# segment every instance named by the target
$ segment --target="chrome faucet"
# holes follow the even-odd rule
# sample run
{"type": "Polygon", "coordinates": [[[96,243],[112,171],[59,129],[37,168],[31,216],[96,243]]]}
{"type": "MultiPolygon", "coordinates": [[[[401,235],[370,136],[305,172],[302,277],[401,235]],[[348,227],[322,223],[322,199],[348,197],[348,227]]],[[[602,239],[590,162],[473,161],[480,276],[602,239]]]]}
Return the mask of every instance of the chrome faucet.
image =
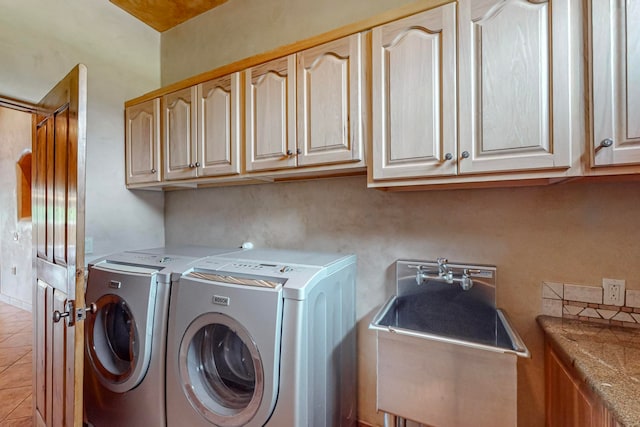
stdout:
{"type": "Polygon", "coordinates": [[[453,271],[447,266],[448,260],[441,257],[436,260],[438,264],[438,276],[449,284],[453,283],[453,271]]]}
{"type": "Polygon", "coordinates": [[[453,284],[455,282],[459,283],[463,290],[469,290],[473,286],[473,282],[471,278],[471,274],[477,274],[480,270],[464,268],[462,272],[460,267],[455,268],[456,271],[448,265],[448,259],[440,257],[436,259],[438,270],[429,270],[425,265],[417,265],[412,267],[417,269],[416,278],[417,285],[422,285],[425,281],[434,280],[443,281],[449,284],[453,284]]]}

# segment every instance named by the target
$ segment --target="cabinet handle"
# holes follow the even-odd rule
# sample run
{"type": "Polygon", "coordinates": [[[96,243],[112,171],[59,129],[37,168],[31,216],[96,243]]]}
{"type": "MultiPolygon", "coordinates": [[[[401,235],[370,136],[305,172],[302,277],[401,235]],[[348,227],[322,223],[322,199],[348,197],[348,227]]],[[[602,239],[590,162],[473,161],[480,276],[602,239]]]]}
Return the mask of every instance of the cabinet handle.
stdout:
{"type": "Polygon", "coordinates": [[[610,138],[606,138],[600,142],[600,147],[605,148],[611,147],[613,144],[613,140],[610,138]]]}
{"type": "Polygon", "coordinates": [[[196,162],[195,165],[196,168],[199,168],[201,166],[199,162],[196,162]]]}
{"type": "Polygon", "coordinates": [[[194,168],[196,166],[192,163],[191,163],[187,166],[190,168],[194,168]]]}
{"type": "Polygon", "coordinates": [[[465,159],[466,159],[470,157],[470,153],[468,151],[464,151],[461,153],[461,157],[465,159]]]}
{"type": "Polygon", "coordinates": [[[452,153],[446,153],[444,157],[445,160],[452,160],[453,158],[453,157],[452,153]]]}
{"type": "Polygon", "coordinates": [[[286,153],[287,156],[292,156],[293,154],[294,153],[290,150],[287,150],[286,153]]]}
{"type": "Polygon", "coordinates": [[[302,153],[301,149],[299,148],[296,149],[296,154],[299,155],[302,153]]]}
{"type": "Polygon", "coordinates": [[[155,174],[157,171],[155,168],[152,168],[151,171],[151,173],[155,174]]]}

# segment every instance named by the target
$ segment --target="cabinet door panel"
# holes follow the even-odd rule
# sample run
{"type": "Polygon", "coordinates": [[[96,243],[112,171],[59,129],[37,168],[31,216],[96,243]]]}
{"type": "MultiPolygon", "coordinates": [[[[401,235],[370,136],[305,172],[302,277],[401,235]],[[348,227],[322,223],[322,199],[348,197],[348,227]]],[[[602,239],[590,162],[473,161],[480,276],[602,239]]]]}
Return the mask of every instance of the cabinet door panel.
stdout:
{"type": "Polygon", "coordinates": [[[306,50],[297,54],[298,104],[298,147],[301,151],[298,157],[298,166],[356,161],[362,160],[363,135],[362,124],[363,104],[361,34],[356,34],[349,37],[306,50]]]}
{"type": "Polygon", "coordinates": [[[291,55],[245,70],[246,92],[246,167],[247,171],[252,171],[292,167],[296,166],[296,156],[292,155],[296,151],[295,76],[295,55],[291,55]]]}
{"type": "Polygon", "coordinates": [[[136,105],[127,108],[125,113],[126,131],[125,137],[126,141],[126,168],[127,172],[126,179],[126,184],[136,184],[160,181],[159,155],[160,151],[160,130],[159,126],[160,106],[160,99],[154,99],[149,101],[136,105]]]}
{"type": "Polygon", "coordinates": [[[196,113],[195,109],[196,87],[194,86],[163,96],[163,133],[165,153],[165,180],[195,177],[197,171],[195,167],[196,157],[195,153],[196,129],[196,113]]]}
{"type": "Polygon", "coordinates": [[[545,344],[545,387],[546,427],[596,427],[605,425],[606,412],[602,403],[588,391],[588,386],[569,372],[550,346],[545,344]]]}
{"type": "Polygon", "coordinates": [[[198,176],[209,176],[233,174],[239,173],[240,116],[239,88],[240,74],[235,72],[234,74],[198,85],[198,98],[199,102],[198,109],[198,176]]]}
{"type": "Polygon", "coordinates": [[[560,30],[569,26],[569,1],[557,0],[535,3],[523,0],[488,0],[482,1],[460,0],[460,152],[468,152],[460,160],[460,173],[479,173],[534,169],[565,168],[571,166],[571,110],[569,89],[571,76],[568,49],[569,37],[560,30]]]}
{"type": "Polygon", "coordinates": [[[387,179],[456,174],[456,125],[455,4],[450,4],[376,28],[372,30],[373,130],[373,179],[387,179]],[[450,161],[445,158],[447,153],[452,154],[450,161]]]}
{"type": "Polygon", "coordinates": [[[603,0],[591,2],[591,21],[592,27],[591,36],[592,50],[591,54],[593,111],[593,166],[605,166],[621,164],[640,164],[640,0],[603,0]],[[601,142],[610,138],[614,143],[609,147],[601,147],[601,142]]]}

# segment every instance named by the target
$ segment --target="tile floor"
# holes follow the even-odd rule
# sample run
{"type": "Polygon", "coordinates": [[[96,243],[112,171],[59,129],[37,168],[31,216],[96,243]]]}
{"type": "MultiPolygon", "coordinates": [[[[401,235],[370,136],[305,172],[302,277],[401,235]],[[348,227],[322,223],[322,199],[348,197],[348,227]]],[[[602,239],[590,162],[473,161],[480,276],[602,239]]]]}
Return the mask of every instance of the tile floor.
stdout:
{"type": "Polygon", "coordinates": [[[0,427],[32,427],[32,313],[4,303],[0,301],[0,427]]]}

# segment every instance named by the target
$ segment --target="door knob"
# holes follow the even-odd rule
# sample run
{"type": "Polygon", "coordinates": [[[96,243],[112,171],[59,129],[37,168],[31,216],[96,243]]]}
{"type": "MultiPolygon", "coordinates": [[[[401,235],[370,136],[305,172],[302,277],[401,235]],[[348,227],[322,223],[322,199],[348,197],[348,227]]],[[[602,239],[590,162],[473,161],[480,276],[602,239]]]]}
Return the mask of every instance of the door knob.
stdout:
{"type": "Polygon", "coordinates": [[[64,318],[68,317],[70,313],[68,311],[62,312],[55,310],[53,314],[53,319],[54,323],[58,323],[62,318],[64,318]]]}
{"type": "MultiPolygon", "coordinates": [[[[82,320],[86,318],[86,314],[89,313],[95,314],[97,311],[97,305],[94,303],[90,303],[88,307],[76,309],[76,317],[74,321],[82,320]]],[[[53,314],[53,319],[54,323],[58,323],[62,318],[68,318],[73,310],[73,302],[67,303],[67,311],[61,312],[59,310],[55,310],[53,314]]],[[[69,319],[68,324],[72,323],[69,319]]]]}

